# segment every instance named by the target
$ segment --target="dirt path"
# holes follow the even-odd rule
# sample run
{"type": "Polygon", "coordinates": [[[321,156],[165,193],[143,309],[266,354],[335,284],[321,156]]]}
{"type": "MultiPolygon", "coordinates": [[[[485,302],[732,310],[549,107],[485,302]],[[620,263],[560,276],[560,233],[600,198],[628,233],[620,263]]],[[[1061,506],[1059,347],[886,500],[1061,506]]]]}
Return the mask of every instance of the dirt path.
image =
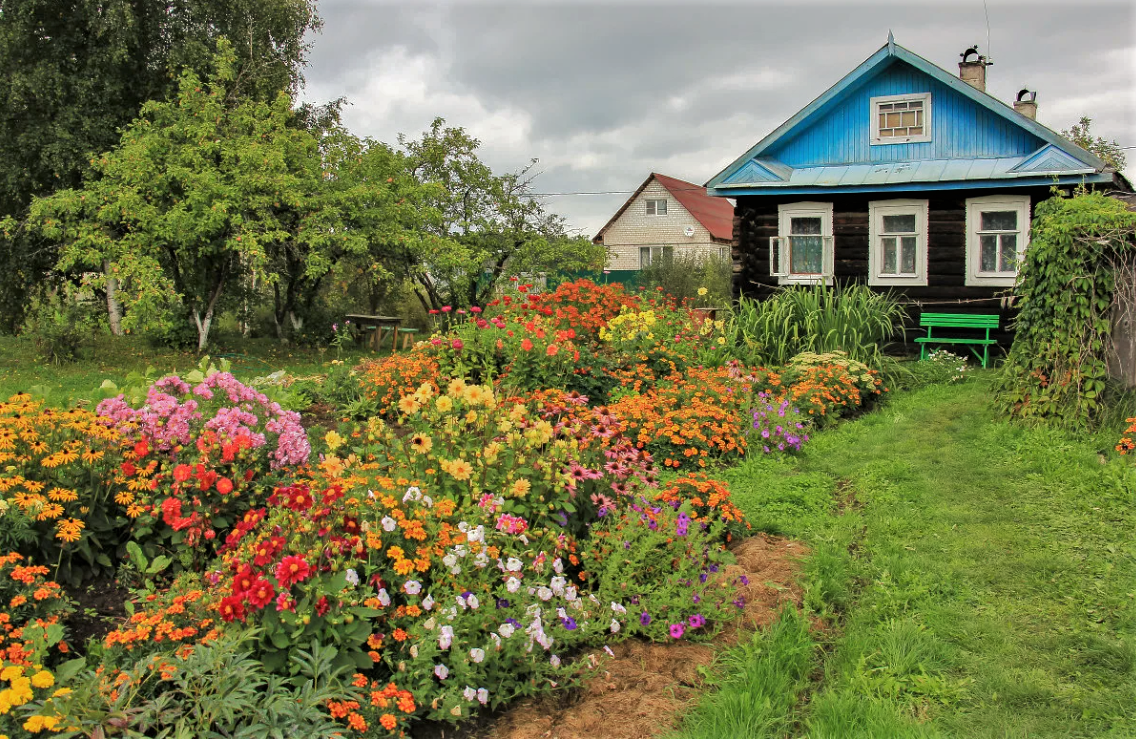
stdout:
{"type": "Polygon", "coordinates": [[[712,663],[715,647],[735,643],[739,636],[772,623],[784,602],[800,603],[801,594],[796,581],[801,558],[808,552],[802,544],[791,540],[759,534],[742,542],[733,550],[738,562],[726,569],[727,579],[747,574],[750,583],[739,591],[747,599],[744,613],[710,644],[675,643],[662,645],[630,640],[614,647],[615,658],[606,660],[602,671],[577,691],[527,700],[510,709],[479,735],[485,739],[635,739],[663,734],[674,728],[681,712],[699,695],[702,682],[701,668],[712,663]]]}

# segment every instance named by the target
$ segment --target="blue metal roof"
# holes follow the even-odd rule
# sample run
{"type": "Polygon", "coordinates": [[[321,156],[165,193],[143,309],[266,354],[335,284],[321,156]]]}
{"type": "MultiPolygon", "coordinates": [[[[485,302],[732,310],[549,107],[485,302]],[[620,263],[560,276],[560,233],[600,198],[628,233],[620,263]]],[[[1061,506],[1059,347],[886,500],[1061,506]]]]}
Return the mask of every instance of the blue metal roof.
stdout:
{"type": "Polygon", "coordinates": [[[708,182],[709,194],[723,196],[786,190],[790,188],[858,188],[922,183],[929,189],[942,189],[949,183],[996,181],[1002,185],[1024,183],[1045,175],[1089,181],[1111,181],[1103,161],[1054,132],[894,42],[889,33],[889,43],[708,182]],[[930,92],[930,142],[870,145],[871,97],[930,92]]]}

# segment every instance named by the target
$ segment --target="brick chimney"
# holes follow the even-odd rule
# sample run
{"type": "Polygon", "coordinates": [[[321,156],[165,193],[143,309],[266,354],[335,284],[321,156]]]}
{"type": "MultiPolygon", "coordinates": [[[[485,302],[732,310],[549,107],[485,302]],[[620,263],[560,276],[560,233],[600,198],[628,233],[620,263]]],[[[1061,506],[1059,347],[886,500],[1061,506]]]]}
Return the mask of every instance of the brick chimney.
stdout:
{"type": "Polygon", "coordinates": [[[1024,88],[1018,93],[1013,106],[1015,111],[1032,120],[1036,120],[1037,107],[1036,96],[1036,92],[1024,88]]]}
{"type": "Polygon", "coordinates": [[[986,92],[986,67],[992,64],[983,56],[978,54],[977,45],[969,48],[961,54],[962,60],[959,64],[960,79],[981,91],[986,92]],[[972,54],[975,59],[968,59],[972,54]]]}

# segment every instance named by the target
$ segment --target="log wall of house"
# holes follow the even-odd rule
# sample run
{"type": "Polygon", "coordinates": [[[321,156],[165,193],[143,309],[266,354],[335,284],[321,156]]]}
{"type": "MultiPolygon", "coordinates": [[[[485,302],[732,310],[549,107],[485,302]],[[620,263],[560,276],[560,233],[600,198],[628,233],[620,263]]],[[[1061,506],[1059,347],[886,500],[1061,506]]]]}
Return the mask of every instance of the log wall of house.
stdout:
{"type": "MultiPolygon", "coordinates": [[[[1008,349],[1012,335],[1007,329],[1016,311],[1011,307],[1012,288],[965,286],[966,246],[965,202],[967,198],[999,194],[1030,194],[1031,208],[1051,195],[1047,188],[1031,189],[999,189],[861,194],[740,196],[735,207],[734,235],[735,287],[740,294],[764,300],[778,288],[777,278],[770,275],[769,238],[778,236],[778,205],[799,202],[831,202],[833,206],[833,241],[835,278],[839,282],[867,282],[869,274],[869,202],[900,198],[928,199],[929,203],[927,285],[906,287],[875,287],[882,292],[891,291],[905,301],[913,325],[917,325],[920,312],[973,313],[999,313],[1001,328],[996,336],[1002,349],[1008,349]]],[[[909,350],[918,347],[910,340],[924,333],[918,330],[908,333],[909,350]]]]}

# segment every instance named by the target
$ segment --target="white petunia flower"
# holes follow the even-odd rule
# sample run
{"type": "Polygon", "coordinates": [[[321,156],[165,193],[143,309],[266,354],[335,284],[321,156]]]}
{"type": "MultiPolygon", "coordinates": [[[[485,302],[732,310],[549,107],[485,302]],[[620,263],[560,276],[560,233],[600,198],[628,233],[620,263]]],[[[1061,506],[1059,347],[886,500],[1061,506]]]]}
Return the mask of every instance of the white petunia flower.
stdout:
{"type": "Polygon", "coordinates": [[[475,663],[481,663],[485,657],[485,653],[483,649],[479,648],[474,648],[469,651],[471,661],[472,660],[475,663]]]}

